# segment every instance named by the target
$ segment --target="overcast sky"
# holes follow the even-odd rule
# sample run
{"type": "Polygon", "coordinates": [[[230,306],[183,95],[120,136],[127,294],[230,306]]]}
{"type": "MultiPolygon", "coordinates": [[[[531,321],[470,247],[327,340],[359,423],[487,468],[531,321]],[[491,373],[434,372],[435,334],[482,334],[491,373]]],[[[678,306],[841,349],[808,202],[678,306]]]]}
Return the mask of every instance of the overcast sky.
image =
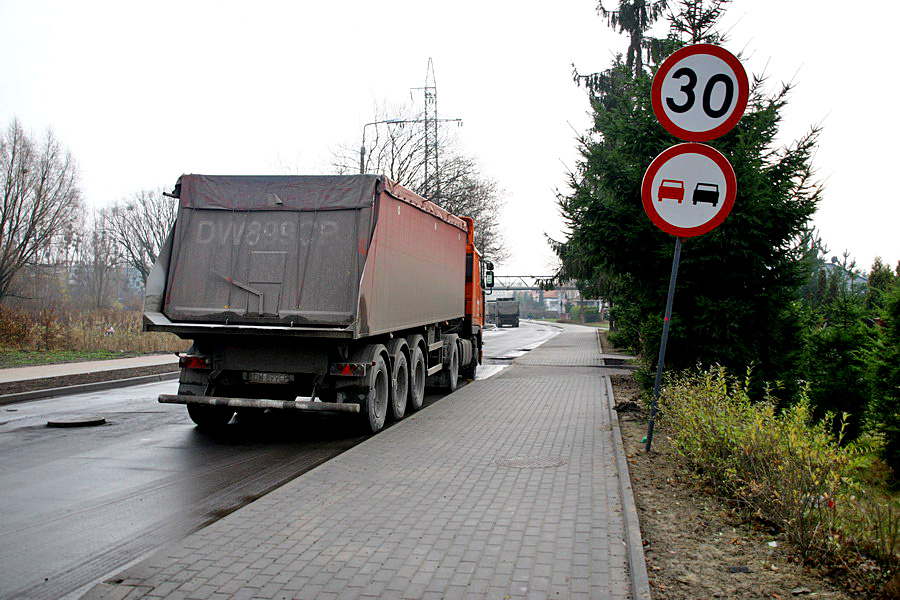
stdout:
{"type": "MultiPolygon", "coordinates": [[[[624,52],[628,39],[611,31],[597,14],[595,0],[423,2],[419,0],[203,2],[158,0],[152,3],[88,0],[0,0],[0,123],[5,128],[14,116],[37,135],[50,126],[79,161],[85,199],[97,208],[144,188],[170,187],[182,172],[214,174],[327,173],[332,152],[342,145],[359,145],[364,123],[374,120],[374,104],[420,102],[429,57],[434,61],[440,117],[464,119],[457,134],[463,147],[507,193],[503,227],[512,257],[497,273],[549,275],[554,262],[543,235],[563,235],[554,195],[578,160],[575,136],[590,125],[586,95],[572,81],[572,64],[583,73],[607,69],[615,52],[624,52]]],[[[825,126],[814,164],[827,187],[815,221],[833,255],[847,249],[866,270],[878,254],[893,266],[900,258],[898,187],[893,176],[898,132],[891,29],[900,16],[897,3],[881,0],[867,14],[885,27],[857,27],[848,18],[844,3],[830,0],[734,0],[722,25],[730,34],[729,51],[743,53],[747,74],[767,74],[772,88],[786,80],[796,85],[782,128],[784,144],[818,124],[825,126]]]]}

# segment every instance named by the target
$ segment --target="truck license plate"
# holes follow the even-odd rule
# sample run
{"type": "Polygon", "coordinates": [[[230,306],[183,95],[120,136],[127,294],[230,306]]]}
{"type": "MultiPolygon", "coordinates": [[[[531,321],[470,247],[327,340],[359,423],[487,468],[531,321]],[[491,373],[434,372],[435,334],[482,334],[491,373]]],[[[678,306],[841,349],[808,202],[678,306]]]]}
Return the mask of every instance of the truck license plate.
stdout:
{"type": "Polygon", "coordinates": [[[246,374],[245,380],[250,383],[271,384],[285,384],[292,383],[294,379],[293,375],[289,374],[279,373],[253,372],[246,374]]]}

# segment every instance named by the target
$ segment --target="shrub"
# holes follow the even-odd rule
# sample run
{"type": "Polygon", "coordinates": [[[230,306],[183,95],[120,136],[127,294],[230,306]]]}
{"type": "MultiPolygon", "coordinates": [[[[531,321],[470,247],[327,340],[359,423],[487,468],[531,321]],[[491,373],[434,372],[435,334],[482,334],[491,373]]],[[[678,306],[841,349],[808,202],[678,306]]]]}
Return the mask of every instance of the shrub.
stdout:
{"type": "Polygon", "coordinates": [[[30,337],[32,322],[31,316],[27,311],[0,306],[0,345],[4,348],[17,349],[23,342],[27,344],[30,337]]]}
{"type": "Polygon", "coordinates": [[[588,323],[599,322],[600,320],[599,310],[595,307],[589,306],[573,306],[570,313],[571,320],[575,322],[588,323]]]}
{"type": "Polygon", "coordinates": [[[762,402],[753,403],[749,396],[750,376],[740,381],[728,377],[723,367],[716,367],[707,371],[676,376],[660,395],[661,420],[677,450],[708,483],[751,515],[776,526],[805,558],[822,562],[842,562],[855,565],[850,571],[854,577],[867,583],[883,582],[900,567],[900,558],[897,554],[897,536],[900,531],[900,514],[892,503],[878,501],[868,496],[852,477],[855,456],[854,449],[840,446],[840,437],[845,427],[843,418],[837,423],[838,436],[833,436],[829,421],[812,421],[808,395],[802,390],[797,401],[779,412],[771,394],[762,402]]]}

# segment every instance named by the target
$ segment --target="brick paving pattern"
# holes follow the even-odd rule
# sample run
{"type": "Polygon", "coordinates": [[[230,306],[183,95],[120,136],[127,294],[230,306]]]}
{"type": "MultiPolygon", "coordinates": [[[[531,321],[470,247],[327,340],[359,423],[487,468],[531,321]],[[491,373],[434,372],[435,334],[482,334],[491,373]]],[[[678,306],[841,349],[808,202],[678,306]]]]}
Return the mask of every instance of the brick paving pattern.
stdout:
{"type": "Polygon", "coordinates": [[[559,335],[491,379],[477,381],[258,500],[93,588],[84,598],[234,599],[514,598],[631,599],[626,536],[607,392],[594,331],[575,329],[559,335]]]}

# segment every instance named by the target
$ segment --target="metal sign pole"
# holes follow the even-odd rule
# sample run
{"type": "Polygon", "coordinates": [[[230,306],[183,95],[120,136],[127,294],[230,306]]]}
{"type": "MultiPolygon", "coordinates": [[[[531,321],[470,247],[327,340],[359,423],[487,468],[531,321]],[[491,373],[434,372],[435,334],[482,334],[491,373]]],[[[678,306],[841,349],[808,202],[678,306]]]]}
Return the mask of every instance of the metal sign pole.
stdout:
{"type": "Polygon", "coordinates": [[[654,384],[650,415],[646,437],[645,450],[649,452],[651,448],[655,419],[657,412],[657,400],[659,395],[670,323],[672,310],[673,300],[682,244],[680,237],[676,237],[676,241],[666,304],[662,335],[654,384]]]}

